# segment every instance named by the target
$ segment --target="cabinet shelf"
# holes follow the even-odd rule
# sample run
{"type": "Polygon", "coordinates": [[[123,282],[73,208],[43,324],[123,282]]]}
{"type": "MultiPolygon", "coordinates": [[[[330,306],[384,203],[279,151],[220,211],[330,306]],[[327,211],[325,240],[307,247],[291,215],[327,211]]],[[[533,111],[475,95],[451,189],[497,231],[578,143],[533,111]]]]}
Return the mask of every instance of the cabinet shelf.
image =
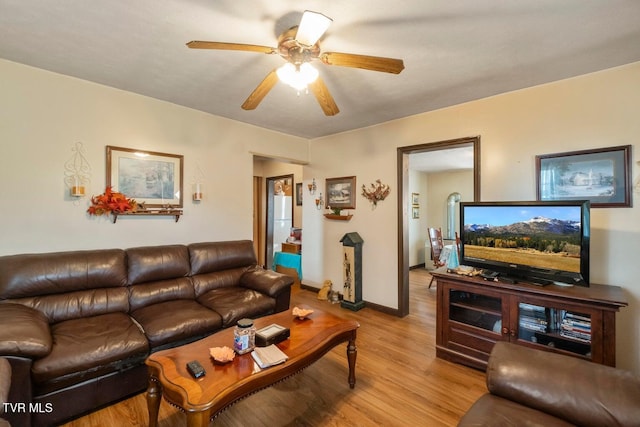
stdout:
{"type": "Polygon", "coordinates": [[[175,222],[179,222],[178,221],[183,212],[182,210],[171,209],[173,210],[151,211],[142,211],[134,212],[116,213],[112,212],[112,222],[115,224],[119,216],[172,216],[175,218],[175,222]]]}

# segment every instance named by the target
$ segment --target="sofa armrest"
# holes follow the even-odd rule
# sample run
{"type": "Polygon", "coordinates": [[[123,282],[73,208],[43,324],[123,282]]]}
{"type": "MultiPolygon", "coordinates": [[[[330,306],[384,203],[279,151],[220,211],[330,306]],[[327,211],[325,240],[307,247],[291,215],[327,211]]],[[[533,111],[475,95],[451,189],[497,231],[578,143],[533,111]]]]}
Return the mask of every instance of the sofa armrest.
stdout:
{"type": "Polygon", "coordinates": [[[259,267],[255,267],[246,271],[240,278],[240,285],[260,292],[274,298],[276,298],[284,292],[289,292],[294,280],[291,276],[286,275],[273,271],[263,269],[259,267]]]}
{"type": "Polygon", "coordinates": [[[573,357],[537,350],[504,342],[497,342],[492,351],[487,368],[487,387],[492,394],[514,401],[526,406],[548,413],[577,425],[610,425],[627,426],[636,425],[640,417],[640,378],[630,372],[594,363],[573,357]]]}
{"type": "Polygon", "coordinates": [[[0,306],[0,338],[0,355],[7,356],[16,356],[30,358],[39,358],[49,354],[52,348],[52,339],[47,318],[43,313],[37,310],[21,304],[9,303],[2,303],[0,306]]]}

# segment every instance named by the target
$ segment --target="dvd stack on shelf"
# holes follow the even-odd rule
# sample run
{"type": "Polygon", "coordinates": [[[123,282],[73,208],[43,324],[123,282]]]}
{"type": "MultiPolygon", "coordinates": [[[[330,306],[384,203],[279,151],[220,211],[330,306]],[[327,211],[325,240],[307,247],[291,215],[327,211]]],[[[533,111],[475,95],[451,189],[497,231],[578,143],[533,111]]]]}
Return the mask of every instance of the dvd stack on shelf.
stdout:
{"type": "Polygon", "coordinates": [[[545,307],[524,303],[520,303],[519,306],[520,315],[519,320],[519,325],[521,329],[536,332],[547,332],[548,328],[548,321],[545,307]]]}
{"type": "Polygon", "coordinates": [[[591,343],[591,320],[589,316],[579,314],[566,311],[563,317],[560,331],[560,335],[563,337],[572,339],[586,343],[591,343]]]}

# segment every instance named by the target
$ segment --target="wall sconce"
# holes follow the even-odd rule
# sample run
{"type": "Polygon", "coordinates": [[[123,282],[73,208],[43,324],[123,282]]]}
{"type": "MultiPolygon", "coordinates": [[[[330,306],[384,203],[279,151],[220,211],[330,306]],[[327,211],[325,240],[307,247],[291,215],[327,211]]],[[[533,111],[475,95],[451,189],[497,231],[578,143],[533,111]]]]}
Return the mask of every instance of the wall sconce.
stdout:
{"type": "Polygon", "coordinates": [[[312,183],[308,184],[308,187],[310,195],[315,195],[316,190],[317,188],[315,180],[315,178],[313,178],[312,183]]]}
{"type": "Polygon", "coordinates": [[[204,181],[204,175],[198,164],[196,162],[196,171],[194,175],[194,182],[192,185],[192,199],[194,202],[198,202],[202,201],[203,197],[203,188],[202,181],[204,181]]]}
{"type": "Polygon", "coordinates": [[[65,164],[65,175],[64,182],[70,190],[70,195],[75,198],[85,197],[85,188],[90,182],[91,168],[84,155],[85,151],[82,142],[77,142],[72,150],[74,154],[65,164]]]}
{"type": "Polygon", "coordinates": [[[197,183],[193,185],[193,201],[201,201],[203,196],[202,189],[202,185],[201,183],[197,183]]]}
{"type": "Polygon", "coordinates": [[[324,205],[324,201],[322,195],[322,193],[320,193],[318,198],[315,199],[316,208],[317,210],[321,210],[322,209],[324,205]]]}

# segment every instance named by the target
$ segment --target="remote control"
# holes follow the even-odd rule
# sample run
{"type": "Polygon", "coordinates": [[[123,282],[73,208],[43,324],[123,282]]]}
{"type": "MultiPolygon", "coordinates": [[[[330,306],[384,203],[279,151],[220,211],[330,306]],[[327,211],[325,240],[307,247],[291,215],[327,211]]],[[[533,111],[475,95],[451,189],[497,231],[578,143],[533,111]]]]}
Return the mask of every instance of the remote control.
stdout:
{"type": "Polygon", "coordinates": [[[206,372],[200,363],[196,360],[192,361],[187,363],[187,369],[192,376],[197,379],[202,377],[205,376],[206,372]]]}

